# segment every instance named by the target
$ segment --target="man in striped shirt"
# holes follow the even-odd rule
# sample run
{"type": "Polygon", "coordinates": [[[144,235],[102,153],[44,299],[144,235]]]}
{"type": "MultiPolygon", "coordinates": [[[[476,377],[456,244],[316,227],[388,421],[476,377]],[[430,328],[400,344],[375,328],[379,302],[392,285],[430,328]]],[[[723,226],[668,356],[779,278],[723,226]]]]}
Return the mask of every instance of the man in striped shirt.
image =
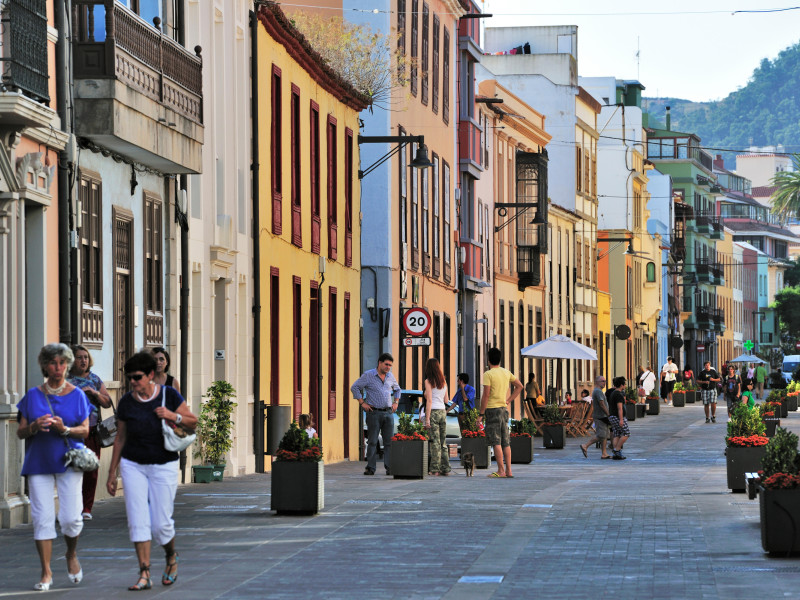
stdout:
{"type": "Polygon", "coordinates": [[[390,475],[390,459],[391,439],[394,434],[394,420],[393,413],[396,411],[401,390],[396,380],[390,371],[393,363],[393,357],[388,353],[382,353],[378,360],[377,368],[366,371],[350,388],[354,397],[364,411],[368,431],[367,446],[367,465],[363,475],[375,475],[377,458],[376,453],[378,434],[382,435],[384,447],[384,465],[386,474],[390,475]]]}

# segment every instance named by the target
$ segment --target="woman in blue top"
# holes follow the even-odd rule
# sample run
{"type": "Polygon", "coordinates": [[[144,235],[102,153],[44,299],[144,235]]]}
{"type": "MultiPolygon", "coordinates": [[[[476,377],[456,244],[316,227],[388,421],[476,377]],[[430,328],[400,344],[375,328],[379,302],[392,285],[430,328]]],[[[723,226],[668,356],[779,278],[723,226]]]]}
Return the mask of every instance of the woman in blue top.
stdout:
{"type": "MultiPolygon", "coordinates": [[[[100,458],[101,446],[96,435],[96,427],[100,417],[100,408],[109,408],[113,404],[102,380],[90,370],[94,363],[89,352],[83,345],[74,345],[72,349],[74,354],[74,363],[69,372],[68,382],[84,391],[91,404],[91,413],[89,419],[89,434],[84,443],[89,448],[100,458]]],[[[92,520],[91,513],[95,496],[98,477],[98,470],[84,472],[83,477],[82,491],[83,503],[82,516],[84,520],[92,520]]]]}
{"type": "Polygon", "coordinates": [[[179,453],[165,449],[162,430],[162,421],[173,427],[179,426],[193,431],[198,418],[190,411],[181,395],[172,387],[155,383],[156,360],[150,351],[136,353],[125,362],[124,369],[131,390],[120,399],[117,411],[118,421],[117,431],[106,489],[113,497],[117,489],[117,468],[119,467],[125,491],[125,502],[130,538],[134,545],[139,565],[139,580],[128,590],[137,591],[151,589],[150,568],[151,537],[165,549],[166,567],[162,576],[162,585],[167,586],[175,582],[178,572],[178,555],[175,550],[173,510],[178,478],[179,453]]]}
{"type": "Polygon", "coordinates": [[[89,401],[83,391],[66,381],[66,374],[73,361],[73,354],[68,346],[59,343],[45,345],[40,352],[38,362],[46,381],[42,386],[31,388],[17,405],[19,426],[17,432],[18,438],[26,440],[26,451],[22,472],[27,478],[35,542],[41,565],[41,579],[33,588],[40,591],[49,591],[53,578],[50,566],[53,540],[56,536],[56,516],[53,490],[55,485],[59,497],[58,522],[65,537],[68,577],[75,585],[82,580],[83,574],[76,552],[78,537],[83,527],[81,515],[82,500],[81,487],[83,473],[66,467],[64,461],[67,445],[77,448],[88,434],[89,401]]]}

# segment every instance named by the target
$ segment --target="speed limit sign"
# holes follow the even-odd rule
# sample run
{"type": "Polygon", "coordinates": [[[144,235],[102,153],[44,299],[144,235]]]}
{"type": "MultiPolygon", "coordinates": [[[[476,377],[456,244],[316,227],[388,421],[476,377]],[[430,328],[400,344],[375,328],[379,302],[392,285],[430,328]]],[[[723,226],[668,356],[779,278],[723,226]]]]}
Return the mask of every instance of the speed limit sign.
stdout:
{"type": "Polygon", "coordinates": [[[406,311],[403,316],[402,323],[404,328],[408,335],[413,336],[423,336],[428,332],[431,326],[431,318],[429,313],[426,309],[419,307],[415,307],[406,311]]]}

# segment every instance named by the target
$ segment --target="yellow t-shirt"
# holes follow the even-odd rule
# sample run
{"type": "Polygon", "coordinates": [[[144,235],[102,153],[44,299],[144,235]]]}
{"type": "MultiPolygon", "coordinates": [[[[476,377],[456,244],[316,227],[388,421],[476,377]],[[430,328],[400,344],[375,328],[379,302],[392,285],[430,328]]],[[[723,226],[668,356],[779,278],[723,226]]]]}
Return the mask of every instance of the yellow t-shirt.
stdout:
{"type": "Polygon", "coordinates": [[[507,399],[510,383],[516,380],[516,376],[507,369],[500,367],[496,367],[488,370],[483,374],[483,385],[490,385],[490,392],[486,408],[499,408],[506,407],[507,403],[507,399]]]}

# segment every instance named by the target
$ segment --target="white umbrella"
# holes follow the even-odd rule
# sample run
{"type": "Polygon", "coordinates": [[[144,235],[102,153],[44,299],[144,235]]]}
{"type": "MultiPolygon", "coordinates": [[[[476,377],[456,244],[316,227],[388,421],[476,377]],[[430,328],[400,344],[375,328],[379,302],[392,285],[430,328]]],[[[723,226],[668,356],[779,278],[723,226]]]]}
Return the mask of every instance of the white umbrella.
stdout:
{"type": "Polygon", "coordinates": [[[744,354],[736,358],[728,361],[728,363],[764,363],[767,362],[754,355],[748,355],[744,354]]]}
{"type": "Polygon", "coordinates": [[[526,347],[521,350],[521,355],[527,357],[545,359],[562,359],[597,360],[597,356],[596,351],[565,336],[561,335],[555,335],[537,343],[526,347]]]}

